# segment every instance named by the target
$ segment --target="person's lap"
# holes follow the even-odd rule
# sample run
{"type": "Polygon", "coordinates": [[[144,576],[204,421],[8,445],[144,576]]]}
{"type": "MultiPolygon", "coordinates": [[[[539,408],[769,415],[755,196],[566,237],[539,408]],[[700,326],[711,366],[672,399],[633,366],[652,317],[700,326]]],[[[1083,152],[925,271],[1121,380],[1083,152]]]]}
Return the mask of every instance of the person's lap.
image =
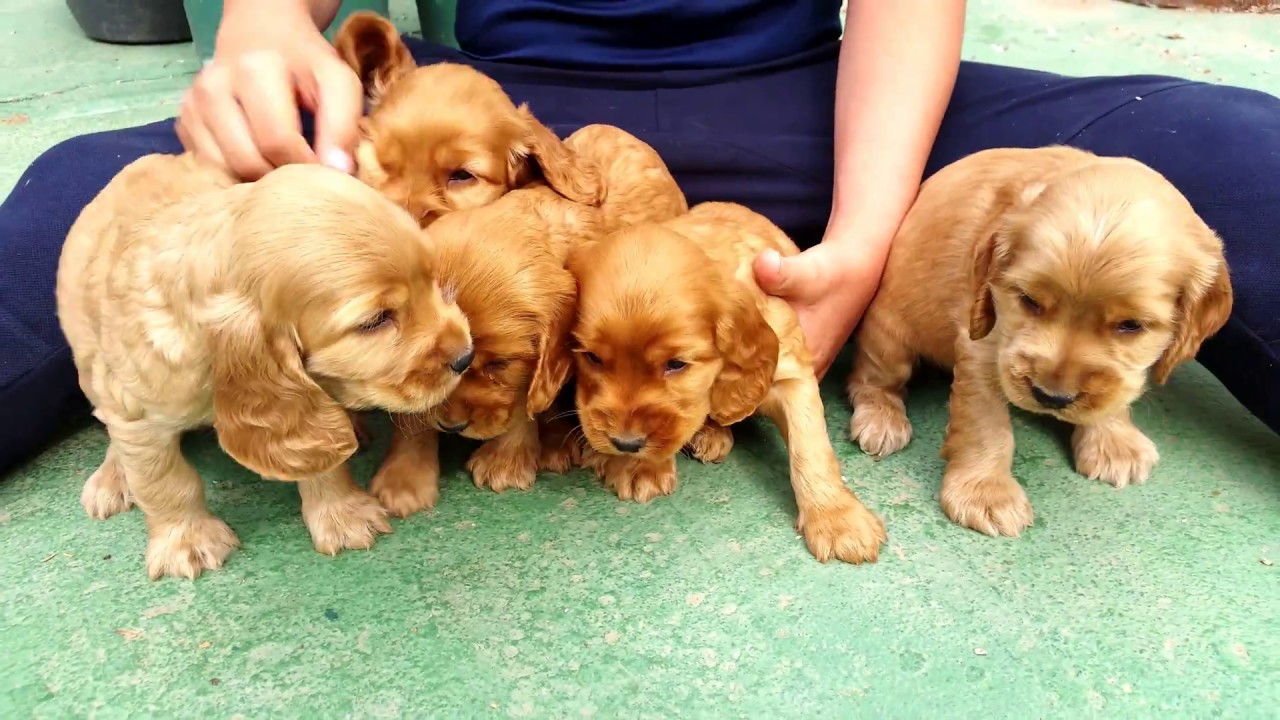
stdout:
{"type": "MultiPolygon", "coordinates": [[[[1135,156],[1171,178],[1226,241],[1237,285],[1237,310],[1230,325],[1202,351],[1201,359],[1253,411],[1280,432],[1280,377],[1274,359],[1280,340],[1280,258],[1270,237],[1280,225],[1280,193],[1268,181],[1280,176],[1280,100],[1259,93],[1168,78],[1071,78],[966,62],[927,171],[987,147],[1069,143],[1104,154],[1135,156]]],[[[803,245],[819,241],[828,216],[831,188],[835,47],[796,60],[759,68],[735,77],[694,72],[653,74],[577,73],[476,63],[561,135],[597,121],[617,125],[646,140],[665,158],[692,203],[708,200],[739,201],[769,216],[803,245]]],[[[38,448],[68,415],[84,411],[71,360],[54,315],[53,285],[60,244],[79,211],[121,166],[144,154],[179,150],[170,121],[81,137],[54,147],[29,168],[0,210],[0,365],[0,472],[38,448]]],[[[410,41],[419,62],[466,60],[456,51],[410,41]]]]}

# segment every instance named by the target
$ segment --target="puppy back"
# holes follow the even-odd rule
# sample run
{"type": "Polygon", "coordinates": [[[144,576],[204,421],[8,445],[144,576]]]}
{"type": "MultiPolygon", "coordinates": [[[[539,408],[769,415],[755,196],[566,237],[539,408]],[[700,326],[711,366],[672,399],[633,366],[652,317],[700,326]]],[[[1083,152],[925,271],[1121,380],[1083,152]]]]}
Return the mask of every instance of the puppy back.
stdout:
{"type": "Polygon", "coordinates": [[[687,200],[658,152],[637,137],[619,128],[604,124],[591,124],[583,127],[566,138],[565,145],[576,154],[600,166],[606,189],[605,201],[601,206],[606,232],[645,222],[661,222],[688,212],[687,200]]]}

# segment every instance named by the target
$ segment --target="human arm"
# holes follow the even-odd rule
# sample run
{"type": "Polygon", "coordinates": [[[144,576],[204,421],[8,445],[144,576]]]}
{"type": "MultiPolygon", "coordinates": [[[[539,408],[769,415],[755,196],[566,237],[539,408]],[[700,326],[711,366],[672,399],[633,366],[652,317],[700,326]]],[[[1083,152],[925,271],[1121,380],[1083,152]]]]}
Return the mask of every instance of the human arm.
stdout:
{"type": "Polygon", "coordinates": [[[226,0],[212,61],[203,68],[184,97],[176,129],[185,149],[248,180],[257,179],[273,168],[284,164],[322,162],[348,172],[353,170],[352,158],[363,101],[359,80],[320,33],[335,17],[342,0],[226,0]],[[299,104],[316,114],[316,133],[314,150],[302,137],[299,104]]]}
{"type": "Polygon", "coordinates": [[[798,312],[819,376],[825,373],[865,311],[877,287],[893,236],[915,197],[958,73],[966,3],[962,0],[849,0],[837,74],[835,100],[834,175],[832,209],[822,243],[797,256],[785,258],[764,252],[755,263],[756,279],[765,291],[787,299],[798,312]]]}

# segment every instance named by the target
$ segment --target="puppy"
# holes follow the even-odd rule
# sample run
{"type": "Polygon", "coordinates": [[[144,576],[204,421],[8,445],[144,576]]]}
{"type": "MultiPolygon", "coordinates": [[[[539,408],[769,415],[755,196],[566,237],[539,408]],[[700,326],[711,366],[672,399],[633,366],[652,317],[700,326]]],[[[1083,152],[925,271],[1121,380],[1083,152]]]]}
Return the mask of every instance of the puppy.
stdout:
{"type": "Polygon", "coordinates": [[[360,77],[371,109],[361,123],[362,137],[356,152],[357,176],[409,210],[424,228],[446,212],[489,204],[508,191],[539,177],[569,200],[597,206],[602,200],[602,184],[593,167],[578,164],[554,133],[538,122],[526,106],[515,106],[497,82],[465,64],[439,63],[418,68],[392,22],[373,12],[356,12],[346,20],[333,40],[336,50],[360,77]]]}
{"type": "Polygon", "coordinates": [[[432,250],[409,215],[354,178],[310,164],[282,167],[255,183],[235,185],[229,176],[197,165],[190,156],[149,155],[129,165],[87,206],[71,229],[60,260],[57,287],[58,313],[79,373],[80,384],[111,437],[106,459],[85,485],[81,502],[90,516],[103,519],[138,503],[150,530],[145,562],[149,575],[193,577],[220,566],[239,542],[229,527],[206,509],[201,478],[182,455],[178,441],[183,431],[212,424],[222,447],[239,463],[267,478],[298,482],[304,520],[319,552],[370,547],[378,533],[389,531],[383,507],[354,484],[344,463],[357,446],[346,408],[418,412],[444,401],[473,357],[467,321],[457,307],[443,297],[434,277],[432,250]]]}
{"type": "Polygon", "coordinates": [[[582,164],[603,168],[607,199],[599,209],[569,201],[539,182],[513,191],[488,206],[449,213],[434,223],[429,232],[437,250],[438,277],[469,319],[475,343],[475,362],[445,403],[420,416],[395,420],[391,448],[370,488],[394,514],[406,515],[434,505],[438,497],[438,431],[484,441],[466,464],[476,486],[497,491],[531,488],[539,468],[561,473],[579,462],[581,452],[562,411],[549,412],[570,375],[572,360],[567,337],[576,314],[576,282],[565,266],[572,247],[602,235],[609,228],[647,219],[666,219],[687,211],[687,202],[661,159],[650,146],[616,127],[592,124],[576,132],[564,141],[582,164]]]}
{"type": "Polygon", "coordinates": [[[949,421],[942,453],[947,462],[940,495],[944,512],[956,523],[988,534],[1016,536],[1033,522],[1032,505],[1011,472],[1014,444],[1007,404],[1074,424],[1072,443],[1077,471],[1117,487],[1146,481],[1159,456],[1155,446],[1131,421],[1129,408],[1150,379],[1162,384],[1177,365],[1194,357],[1202,342],[1224,325],[1232,307],[1232,290],[1220,240],[1169,181],[1135,160],[1099,157],[1067,147],[986,150],[955,162],[924,183],[892,246],[884,278],[858,333],[849,396],[854,408],[850,434],[866,452],[883,457],[906,446],[912,430],[904,409],[905,386],[918,359],[954,369],[949,421]]]}
{"type": "Polygon", "coordinates": [[[844,485],[838,461],[829,438],[817,382],[796,314],[785,301],[765,295],[754,282],[751,267],[755,255],[769,247],[787,256],[799,252],[785,234],[764,217],[736,204],[704,203],[672,221],[634,226],[584,245],[571,256],[570,268],[579,282],[579,315],[574,327],[576,406],[590,454],[588,461],[620,498],[644,501],[674,492],[676,454],[686,447],[697,459],[719,459],[732,445],[728,426],[759,412],[778,424],[789,451],[791,480],[799,510],[797,527],[817,560],[874,561],[886,537],[882,522],[844,485]]]}

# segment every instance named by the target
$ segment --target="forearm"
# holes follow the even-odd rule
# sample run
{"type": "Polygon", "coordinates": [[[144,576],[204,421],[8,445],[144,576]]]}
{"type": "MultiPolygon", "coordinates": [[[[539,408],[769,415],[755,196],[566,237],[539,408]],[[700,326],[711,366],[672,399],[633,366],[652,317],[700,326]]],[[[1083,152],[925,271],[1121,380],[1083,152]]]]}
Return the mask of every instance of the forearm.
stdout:
{"type": "Polygon", "coordinates": [[[879,245],[874,249],[884,252],[915,197],[958,73],[964,22],[965,0],[849,0],[845,34],[840,53],[836,93],[833,207],[827,235],[828,241],[879,245]]]}
{"type": "Polygon", "coordinates": [[[224,0],[224,15],[246,11],[251,11],[296,14],[307,15],[319,30],[324,31],[330,25],[337,14],[342,0],[224,0]]]}

